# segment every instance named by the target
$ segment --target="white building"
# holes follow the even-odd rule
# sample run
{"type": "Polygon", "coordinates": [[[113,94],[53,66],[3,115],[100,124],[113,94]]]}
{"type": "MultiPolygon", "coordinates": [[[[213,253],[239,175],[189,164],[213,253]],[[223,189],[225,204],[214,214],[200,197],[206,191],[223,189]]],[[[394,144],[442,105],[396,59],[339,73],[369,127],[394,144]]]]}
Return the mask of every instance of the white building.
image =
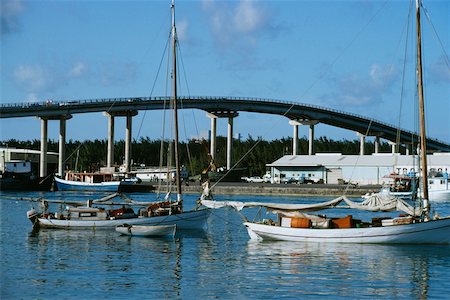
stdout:
{"type": "MultiPolygon", "coordinates": [[[[272,181],[276,183],[284,182],[292,178],[296,179],[305,178],[311,179],[317,182],[321,180],[325,183],[332,184],[336,184],[342,181],[363,184],[382,184],[388,182],[386,176],[392,173],[403,174],[419,171],[419,165],[418,156],[383,153],[368,155],[344,155],[337,153],[318,154],[314,155],[287,155],[268,165],[271,171],[272,181]]],[[[427,156],[428,167],[429,171],[445,173],[450,173],[450,153],[437,153],[427,156]]]]}
{"type": "MultiPolygon", "coordinates": [[[[38,173],[40,160],[40,151],[36,150],[22,149],[6,147],[0,147],[0,171],[6,171],[23,172],[31,167],[32,170],[36,170],[36,173],[38,173]]],[[[58,153],[52,152],[47,152],[47,167],[51,170],[55,170],[57,166],[58,160],[58,153]]]]}

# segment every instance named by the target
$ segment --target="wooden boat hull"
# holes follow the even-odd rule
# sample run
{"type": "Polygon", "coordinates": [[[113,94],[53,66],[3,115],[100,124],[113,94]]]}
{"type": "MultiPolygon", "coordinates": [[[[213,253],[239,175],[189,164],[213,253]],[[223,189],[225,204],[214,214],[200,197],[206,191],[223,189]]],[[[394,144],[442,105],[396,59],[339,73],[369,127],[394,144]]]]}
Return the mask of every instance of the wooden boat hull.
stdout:
{"type": "Polygon", "coordinates": [[[73,181],[62,179],[55,176],[55,180],[56,186],[58,191],[103,191],[118,192],[119,188],[121,182],[119,181],[104,182],[96,183],[92,183],[73,181]]]}
{"type": "Polygon", "coordinates": [[[117,226],[115,229],[118,233],[125,235],[135,236],[152,237],[174,237],[176,230],[176,224],[170,225],[130,225],[126,224],[121,226],[117,226]]]}
{"type": "Polygon", "coordinates": [[[203,209],[199,210],[196,210],[184,212],[179,214],[161,216],[116,219],[92,220],[68,220],[52,219],[40,217],[34,219],[30,218],[34,225],[40,228],[50,228],[73,229],[113,229],[118,226],[126,224],[131,225],[176,225],[178,229],[202,229],[206,225],[206,221],[210,213],[210,209],[203,209]]]}
{"type": "Polygon", "coordinates": [[[450,244],[450,218],[446,218],[427,222],[400,225],[364,228],[327,229],[296,228],[276,226],[246,222],[244,224],[247,228],[250,238],[257,240],[276,240],[289,241],[310,242],[349,243],[369,243],[392,244],[450,244]]]}

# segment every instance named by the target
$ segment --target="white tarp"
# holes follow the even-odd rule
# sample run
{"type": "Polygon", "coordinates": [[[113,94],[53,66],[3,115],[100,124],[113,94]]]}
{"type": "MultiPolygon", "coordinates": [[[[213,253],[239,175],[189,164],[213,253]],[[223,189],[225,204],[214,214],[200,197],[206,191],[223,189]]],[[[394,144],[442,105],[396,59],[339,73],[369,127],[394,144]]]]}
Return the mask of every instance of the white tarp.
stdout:
{"type": "Polygon", "coordinates": [[[312,204],[289,204],[275,203],[253,202],[227,201],[202,200],[201,203],[206,207],[215,209],[227,206],[230,206],[239,211],[246,207],[265,207],[274,212],[299,211],[307,212],[308,211],[314,211],[337,207],[341,202],[345,202],[348,205],[344,208],[350,208],[375,212],[380,211],[402,211],[410,215],[417,216],[421,214],[421,209],[415,209],[404,201],[398,198],[390,196],[386,196],[378,194],[374,194],[364,201],[359,203],[351,201],[347,197],[342,196],[332,200],[324,202],[312,204]]]}

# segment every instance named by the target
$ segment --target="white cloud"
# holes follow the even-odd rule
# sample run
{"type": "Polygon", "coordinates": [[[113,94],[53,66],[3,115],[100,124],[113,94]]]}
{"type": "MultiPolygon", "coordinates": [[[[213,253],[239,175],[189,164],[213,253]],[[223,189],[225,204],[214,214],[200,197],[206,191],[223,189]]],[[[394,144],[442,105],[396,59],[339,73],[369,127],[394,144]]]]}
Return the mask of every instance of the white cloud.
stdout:
{"type": "Polygon", "coordinates": [[[86,73],[87,69],[88,69],[85,63],[79,62],[77,62],[68,73],[69,77],[79,77],[86,73]]]}
{"type": "Polygon", "coordinates": [[[37,99],[43,95],[50,96],[63,87],[71,84],[76,81],[83,81],[91,85],[114,86],[118,86],[126,84],[136,77],[137,67],[134,63],[100,63],[93,66],[90,66],[84,62],[80,61],[72,64],[69,68],[67,65],[62,66],[49,64],[20,65],[15,68],[13,72],[12,77],[16,85],[23,91],[29,95],[27,99],[37,99]]]}
{"type": "Polygon", "coordinates": [[[234,27],[237,32],[248,32],[250,33],[256,31],[264,26],[265,13],[261,8],[256,6],[255,1],[243,0],[238,5],[235,9],[234,17],[233,19],[234,27]]]}
{"type": "Polygon", "coordinates": [[[188,33],[189,24],[187,20],[183,19],[183,20],[178,21],[176,25],[177,35],[178,39],[183,42],[189,42],[189,38],[188,33]]]}
{"type": "Polygon", "coordinates": [[[19,65],[14,71],[13,75],[16,83],[28,92],[38,92],[49,88],[52,84],[52,76],[49,71],[39,65],[19,65]]]}
{"type": "Polygon", "coordinates": [[[18,16],[24,11],[24,7],[23,0],[2,0],[0,1],[1,33],[6,34],[18,31],[20,27],[19,24],[18,16]]]}
{"type": "Polygon", "coordinates": [[[273,27],[270,20],[268,11],[258,1],[244,0],[230,2],[222,1],[204,0],[202,3],[203,10],[205,11],[211,25],[210,30],[220,50],[224,51],[232,49],[245,49],[246,52],[250,48],[256,47],[258,38],[266,32],[272,31],[273,27]]]}
{"type": "Polygon", "coordinates": [[[335,75],[331,82],[335,87],[335,92],[321,97],[329,104],[337,104],[340,106],[350,105],[356,107],[365,107],[381,103],[383,101],[383,97],[390,94],[395,83],[398,82],[398,73],[393,66],[389,65],[384,66],[376,64],[372,64],[367,73],[363,76],[357,74],[345,75],[335,75]]]}

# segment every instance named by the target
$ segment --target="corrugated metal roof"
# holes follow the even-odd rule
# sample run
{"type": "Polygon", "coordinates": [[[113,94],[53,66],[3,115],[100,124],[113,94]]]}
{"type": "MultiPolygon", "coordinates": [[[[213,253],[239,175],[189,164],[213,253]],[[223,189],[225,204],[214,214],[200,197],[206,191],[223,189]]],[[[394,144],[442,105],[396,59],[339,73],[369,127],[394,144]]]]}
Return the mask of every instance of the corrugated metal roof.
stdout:
{"type": "MultiPolygon", "coordinates": [[[[385,153],[368,155],[344,155],[336,153],[324,154],[319,154],[313,155],[288,155],[284,156],[272,163],[266,165],[269,167],[320,166],[334,167],[351,166],[376,166],[381,167],[385,166],[406,165],[417,165],[418,156],[385,153]]],[[[450,153],[437,153],[439,154],[427,155],[428,167],[439,166],[439,167],[446,166],[450,167],[450,153]]]]}

